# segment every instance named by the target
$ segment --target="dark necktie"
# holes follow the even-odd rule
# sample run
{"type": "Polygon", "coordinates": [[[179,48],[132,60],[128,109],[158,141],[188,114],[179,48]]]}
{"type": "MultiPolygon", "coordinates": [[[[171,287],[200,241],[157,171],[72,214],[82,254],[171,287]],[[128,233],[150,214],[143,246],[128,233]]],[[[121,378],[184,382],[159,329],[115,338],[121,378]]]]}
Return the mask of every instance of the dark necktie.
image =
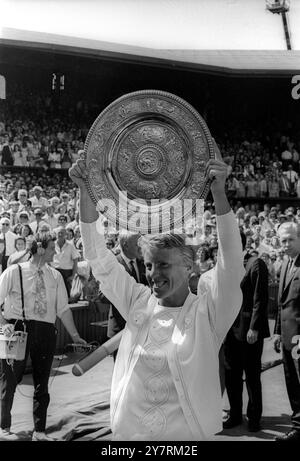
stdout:
{"type": "Polygon", "coordinates": [[[138,278],[136,270],[134,265],[134,261],[132,260],[131,259],[130,264],[131,274],[138,283],[138,278]]]}
{"type": "Polygon", "coordinates": [[[290,258],[289,259],[286,271],[285,276],[284,286],[286,286],[289,280],[290,276],[292,272],[293,264],[293,260],[294,259],[290,258]]]}

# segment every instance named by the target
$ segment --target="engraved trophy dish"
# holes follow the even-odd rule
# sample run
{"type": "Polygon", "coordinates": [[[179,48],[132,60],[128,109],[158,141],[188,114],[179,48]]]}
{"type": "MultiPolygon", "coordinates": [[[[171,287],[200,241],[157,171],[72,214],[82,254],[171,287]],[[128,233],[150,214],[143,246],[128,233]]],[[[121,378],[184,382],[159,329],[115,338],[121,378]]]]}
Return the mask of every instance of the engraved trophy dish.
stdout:
{"type": "Polygon", "coordinates": [[[204,176],[205,167],[208,160],[214,157],[214,149],[212,137],[204,120],[193,107],[184,100],[173,94],[157,90],[144,90],[127,94],[114,101],[100,113],[90,129],[85,144],[84,153],[87,169],[87,186],[91,197],[102,214],[118,228],[123,228],[134,232],[149,233],[164,232],[182,226],[184,221],[193,217],[197,209],[197,200],[203,202],[209,190],[209,181],[204,176]]]}

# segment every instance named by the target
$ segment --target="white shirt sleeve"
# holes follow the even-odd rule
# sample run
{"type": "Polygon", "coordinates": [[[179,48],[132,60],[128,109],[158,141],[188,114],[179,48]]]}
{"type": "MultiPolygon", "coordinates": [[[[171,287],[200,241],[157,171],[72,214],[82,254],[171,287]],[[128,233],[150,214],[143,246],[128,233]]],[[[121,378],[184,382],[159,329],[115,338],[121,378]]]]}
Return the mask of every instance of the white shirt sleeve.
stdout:
{"type": "Polygon", "coordinates": [[[62,314],[68,309],[69,309],[68,302],[68,296],[64,281],[62,276],[60,272],[56,271],[57,274],[55,274],[57,277],[57,289],[56,296],[57,294],[56,303],[56,313],[59,318],[61,318],[62,314]]]}

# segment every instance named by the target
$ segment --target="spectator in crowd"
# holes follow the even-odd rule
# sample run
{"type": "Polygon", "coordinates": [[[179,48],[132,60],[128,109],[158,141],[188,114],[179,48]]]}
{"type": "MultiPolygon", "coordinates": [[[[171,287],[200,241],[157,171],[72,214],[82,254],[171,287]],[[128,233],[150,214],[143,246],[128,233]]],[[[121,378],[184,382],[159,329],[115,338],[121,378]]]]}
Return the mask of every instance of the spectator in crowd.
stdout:
{"type": "Polygon", "coordinates": [[[34,234],[38,232],[41,225],[46,224],[47,224],[45,220],[43,218],[43,214],[44,214],[41,208],[36,208],[34,211],[34,218],[35,218],[30,224],[30,226],[34,234]]]}
{"type": "Polygon", "coordinates": [[[68,227],[66,227],[66,239],[68,242],[73,244],[74,246],[74,232],[72,228],[68,227]]]}
{"type": "Polygon", "coordinates": [[[46,197],[42,196],[43,189],[39,186],[35,186],[33,189],[33,194],[34,194],[30,199],[32,206],[33,209],[38,208],[44,210],[45,210],[48,204],[48,201],[46,197]]]}
{"type": "Polygon", "coordinates": [[[71,167],[72,163],[72,157],[71,153],[67,150],[65,150],[62,155],[61,162],[61,168],[65,169],[69,169],[71,167]]]}
{"type": "Polygon", "coordinates": [[[66,214],[62,214],[58,213],[57,216],[58,227],[54,229],[55,234],[58,230],[58,228],[62,227],[66,229],[66,227],[68,223],[68,218],[66,214]]]}
{"type": "Polygon", "coordinates": [[[74,229],[74,245],[77,249],[77,244],[81,239],[81,235],[79,223],[74,229]]]}
{"type": "Polygon", "coordinates": [[[243,372],[245,372],[248,395],[247,415],[248,421],[248,431],[253,432],[260,431],[260,423],[262,412],[262,391],[260,375],[261,371],[261,360],[264,338],[270,336],[268,321],[268,270],[263,260],[254,256],[247,255],[244,259],[246,273],[241,283],[241,287],[243,294],[243,302],[239,313],[228,333],[225,340],[224,350],[225,360],[225,383],[230,406],[229,418],[222,424],[225,429],[232,428],[242,423],[243,395],[243,372]]]}
{"type": "Polygon", "coordinates": [[[298,180],[298,176],[297,172],[293,170],[293,165],[291,164],[288,165],[288,170],[284,172],[289,182],[289,195],[291,196],[295,196],[296,194],[296,185],[298,180]]]}
{"type": "Polygon", "coordinates": [[[7,211],[10,215],[10,225],[12,229],[16,224],[17,224],[18,220],[19,202],[14,200],[13,200],[9,202],[9,208],[7,211]]]}
{"type": "Polygon", "coordinates": [[[1,161],[2,165],[8,166],[12,166],[14,163],[13,155],[11,149],[11,147],[8,142],[6,142],[3,147],[2,152],[2,159],[1,161]]]}
{"type": "Polygon", "coordinates": [[[209,245],[202,244],[199,248],[197,252],[197,256],[198,258],[196,261],[198,268],[198,270],[199,276],[211,269],[213,266],[213,262],[210,257],[209,245]]]}
{"type": "Polygon", "coordinates": [[[54,213],[57,214],[58,212],[58,210],[57,209],[60,203],[60,201],[59,197],[55,196],[54,196],[49,199],[50,204],[52,205],[54,209],[54,213]]]}
{"type": "Polygon", "coordinates": [[[10,220],[6,217],[2,217],[0,220],[0,239],[3,240],[4,248],[3,247],[3,252],[1,256],[1,262],[2,272],[6,269],[9,256],[15,251],[15,244],[16,234],[11,231],[10,226],[10,220]]]}
{"type": "Polygon", "coordinates": [[[30,245],[26,244],[26,240],[25,238],[20,236],[16,236],[15,243],[15,247],[16,251],[10,255],[8,259],[7,266],[8,267],[13,264],[16,264],[27,261],[30,257],[30,251],[31,243],[30,245]]]}
{"type": "Polygon", "coordinates": [[[283,170],[286,170],[288,166],[292,161],[293,157],[292,154],[288,148],[287,148],[281,153],[281,157],[283,170]]]}
{"type": "Polygon", "coordinates": [[[270,198],[274,198],[279,197],[280,189],[279,181],[274,173],[270,173],[267,181],[268,189],[268,195],[270,198]]]}
{"type": "Polygon", "coordinates": [[[48,235],[41,237],[37,234],[32,244],[31,249],[32,258],[27,262],[21,263],[19,267],[13,263],[0,277],[0,305],[4,304],[3,315],[0,311],[0,322],[4,335],[9,337],[14,330],[23,331],[25,325],[28,335],[24,360],[14,361],[12,366],[4,359],[0,359],[0,387],[1,401],[0,424],[0,440],[18,440],[17,435],[11,432],[11,411],[16,387],[21,381],[25,371],[26,362],[29,354],[32,360],[34,388],[33,403],[33,411],[34,431],[32,435],[32,441],[53,441],[45,434],[46,426],[47,410],[50,399],[48,388],[48,382],[55,350],[56,340],[56,331],[55,327],[56,315],[60,318],[75,343],[86,344],[79,334],[74,323],[72,313],[68,306],[67,295],[61,275],[49,265],[55,252],[54,236],[48,235]],[[19,279],[22,275],[24,299],[24,308],[21,302],[21,291],[19,279]]]}
{"type": "Polygon", "coordinates": [[[290,194],[290,184],[288,179],[284,172],[281,171],[279,172],[278,173],[279,192],[279,196],[282,197],[288,197],[290,194]]]}
{"type": "MultiPolygon", "coordinates": [[[[57,208],[57,213],[59,214],[63,214],[67,216],[67,212],[68,208],[67,204],[65,203],[60,203],[57,208]]],[[[68,221],[68,217],[67,217],[67,221],[68,221]]]]}
{"type": "Polygon", "coordinates": [[[261,172],[258,172],[256,176],[257,184],[257,196],[260,197],[267,197],[268,191],[268,186],[266,178],[263,176],[261,172]]]}
{"type": "Polygon", "coordinates": [[[17,196],[19,204],[19,208],[18,209],[19,213],[22,211],[26,211],[27,206],[28,194],[26,189],[19,189],[18,192],[17,196]]]}
{"type": "Polygon", "coordinates": [[[54,214],[54,208],[52,204],[48,204],[46,208],[46,213],[44,216],[44,220],[50,227],[52,231],[56,228],[58,227],[58,218],[56,214],[54,214]]]}
{"type": "Polygon", "coordinates": [[[60,272],[63,277],[67,291],[69,297],[70,295],[71,285],[74,277],[77,272],[77,267],[79,258],[79,254],[72,243],[69,243],[66,239],[66,230],[63,226],[56,228],[56,233],[57,239],[55,243],[55,248],[56,252],[54,256],[52,265],[60,272]]]}
{"type": "MultiPolygon", "coordinates": [[[[19,234],[27,239],[27,237],[32,236],[33,236],[33,232],[31,226],[29,224],[25,223],[26,224],[22,224],[19,234]]],[[[28,239],[31,240],[33,239],[28,239]]]]}
{"type": "Polygon", "coordinates": [[[269,285],[275,282],[275,271],[274,267],[272,263],[270,254],[265,252],[263,252],[260,254],[260,258],[265,262],[268,272],[268,283],[269,285]]]}
{"type": "Polygon", "coordinates": [[[18,218],[17,223],[12,229],[14,233],[19,235],[23,224],[29,224],[29,216],[28,212],[24,211],[22,211],[18,214],[18,218]]]}
{"type": "Polygon", "coordinates": [[[74,229],[78,226],[79,222],[79,213],[77,210],[74,214],[73,211],[73,207],[69,208],[68,213],[69,219],[70,221],[68,222],[66,227],[69,228],[70,228],[74,231],[76,230],[74,229]]]}

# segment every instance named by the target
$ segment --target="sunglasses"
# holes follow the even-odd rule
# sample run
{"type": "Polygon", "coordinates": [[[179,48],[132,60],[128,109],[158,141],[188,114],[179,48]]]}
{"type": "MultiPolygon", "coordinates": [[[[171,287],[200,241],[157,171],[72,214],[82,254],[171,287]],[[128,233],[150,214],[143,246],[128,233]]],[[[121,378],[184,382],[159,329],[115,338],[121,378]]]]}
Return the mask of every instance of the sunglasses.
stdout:
{"type": "Polygon", "coordinates": [[[2,226],[9,226],[9,224],[7,223],[3,223],[2,226]]]}

